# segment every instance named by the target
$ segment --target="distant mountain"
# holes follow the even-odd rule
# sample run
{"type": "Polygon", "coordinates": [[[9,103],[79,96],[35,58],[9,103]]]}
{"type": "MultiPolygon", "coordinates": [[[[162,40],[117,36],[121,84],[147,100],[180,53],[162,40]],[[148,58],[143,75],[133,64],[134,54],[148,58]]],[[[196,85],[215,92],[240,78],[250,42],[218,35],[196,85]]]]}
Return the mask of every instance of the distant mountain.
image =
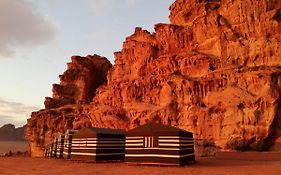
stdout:
{"type": "Polygon", "coordinates": [[[0,141],[25,141],[24,132],[25,126],[16,128],[13,124],[7,124],[1,127],[0,128],[0,141]]]}

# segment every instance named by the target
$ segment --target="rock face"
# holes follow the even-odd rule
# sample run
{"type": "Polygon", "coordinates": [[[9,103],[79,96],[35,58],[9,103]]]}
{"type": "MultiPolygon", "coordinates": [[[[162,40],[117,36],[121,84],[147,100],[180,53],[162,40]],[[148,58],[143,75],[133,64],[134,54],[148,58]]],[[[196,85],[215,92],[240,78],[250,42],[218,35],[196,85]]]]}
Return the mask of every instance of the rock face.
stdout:
{"type": "Polygon", "coordinates": [[[24,130],[25,126],[21,127],[15,128],[15,126],[11,124],[7,124],[1,127],[0,128],[0,141],[25,141],[24,132],[24,130]]]}
{"type": "Polygon", "coordinates": [[[106,84],[106,76],[107,72],[112,66],[110,62],[105,57],[101,57],[97,55],[90,55],[86,57],[73,56],[70,63],[67,64],[67,70],[60,76],[60,84],[54,84],[52,89],[53,93],[53,98],[46,97],[44,104],[45,104],[45,109],[32,113],[31,117],[28,121],[27,127],[25,131],[25,135],[29,142],[31,155],[37,157],[43,156],[44,145],[51,142],[53,133],[65,131],[68,129],[76,128],[78,129],[84,126],[91,126],[91,123],[87,113],[87,107],[95,95],[97,88],[105,84],[106,84]]]}
{"type": "MultiPolygon", "coordinates": [[[[109,71],[107,75],[107,83],[102,85],[96,78],[89,78],[89,63],[81,65],[79,76],[83,78],[70,74],[61,77],[61,86],[54,86],[53,99],[48,98],[45,102],[46,106],[45,110],[33,113],[26,130],[27,137],[31,144],[31,149],[36,149],[38,153],[44,143],[50,141],[50,137],[53,132],[88,125],[98,127],[105,127],[130,129],[148,122],[153,122],[171,125],[193,132],[196,140],[196,150],[198,155],[208,155],[219,149],[224,150],[260,150],[269,149],[281,135],[281,37],[281,1],[277,0],[178,0],[170,6],[170,18],[171,24],[155,24],[155,32],[151,33],[138,27],[135,30],[134,34],[126,38],[121,51],[115,53],[115,64],[109,71]],[[67,77],[67,81],[62,77],[67,77]]],[[[104,67],[109,68],[111,64],[107,63],[104,67]]],[[[103,77],[108,69],[103,69],[103,77]]],[[[93,75],[98,70],[93,70],[93,75]]]]}

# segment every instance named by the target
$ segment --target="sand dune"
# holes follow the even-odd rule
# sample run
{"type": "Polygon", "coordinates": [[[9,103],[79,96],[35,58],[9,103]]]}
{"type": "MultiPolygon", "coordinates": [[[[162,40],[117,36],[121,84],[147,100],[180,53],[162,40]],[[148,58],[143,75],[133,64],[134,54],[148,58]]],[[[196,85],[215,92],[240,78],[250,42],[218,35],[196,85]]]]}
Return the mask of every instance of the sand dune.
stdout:
{"type": "Polygon", "coordinates": [[[12,157],[2,158],[0,160],[0,175],[71,175],[140,175],[186,175],[198,175],[202,174],[213,175],[266,175],[277,175],[281,173],[281,161],[246,161],[226,160],[222,160],[211,158],[198,159],[196,163],[185,167],[165,166],[154,166],[134,165],[130,165],[123,163],[92,163],[86,162],[54,159],[34,158],[12,157]]]}

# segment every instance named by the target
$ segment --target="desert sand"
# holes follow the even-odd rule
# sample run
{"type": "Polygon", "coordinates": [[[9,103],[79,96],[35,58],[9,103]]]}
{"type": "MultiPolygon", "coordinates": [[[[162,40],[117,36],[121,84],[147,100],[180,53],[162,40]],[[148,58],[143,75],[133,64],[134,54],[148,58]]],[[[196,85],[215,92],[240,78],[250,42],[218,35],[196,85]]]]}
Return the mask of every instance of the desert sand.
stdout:
{"type": "Polygon", "coordinates": [[[24,152],[28,150],[28,142],[24,141],[0,141],[0,155],[1,155],[11,150],[12,152],[16,152],[21,151],[19,152],[24,152]]]}
{"type": "Polygon", "coordinates": [[[122,175],[171,175],[169,174],[178,175],[201,175],[199,174],[213,175],[277,175],[281,173],[281,161],[247,161],[227,160],[212,158],[201,158],[197,159],[196,163],[184,167],[168,166],[159,166],[137,165],[132,165],[124,163],[99,163],[79,161],[55,159],[44,158],[4,157],[0,157],[0,175],[78,175],[122,175]]]}

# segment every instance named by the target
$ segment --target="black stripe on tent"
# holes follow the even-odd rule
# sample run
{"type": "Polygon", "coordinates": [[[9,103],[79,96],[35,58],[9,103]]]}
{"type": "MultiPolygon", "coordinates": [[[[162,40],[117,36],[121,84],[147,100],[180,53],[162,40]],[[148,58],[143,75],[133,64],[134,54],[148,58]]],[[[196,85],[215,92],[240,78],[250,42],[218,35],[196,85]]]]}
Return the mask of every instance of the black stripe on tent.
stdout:
{"type": "Polygon", "coordinates": [[[97,136],[97,138],[103,138],[101,139],[110,138],[118,138],[126,140],[125,139],[125,135],[119,135],[115,134],[117,135],[113,134],[106,134],[98,133],[97,136]]]}
{"type": "Polygon", "coordinates": [[[92,150],[80,149],[72,149],[72,150],[71,154],[78,153],[96,153],[96,150],[92,150]]]}
{"type": "Polygon", "coordinates": [[[153,163],[160,164],[177,165],[185,165],[189,163],[190,162],[195,160],[193,155],[191,155],[191,156],[183,158],[170,158],[152,157],[125,157],[125,161],[127,162],[144,163],[150,164],[153,163]]]}
{"type": "Polygon", "coordinates": [[[96,153],[121,153],[125,155],[125,148],[121,148],[119,149],[98,149],[97,148],[96,153]]]}
{"type": "Polygon", "coordinates": [[[74,142],[80,141],[83,142],[88,142],[89,141],[94,142],[98,141],[105,142],[125,142],[125,139],[98,139],[100,138],[96,139],[92,138],[90,139],[80,138],[76,138],[71,140],[74,142]]]}
{"type": "Polygon", "coordinates": [[[143,149],[143,146],[126,146],[126,148],[133,149],[143,149]]]}
{"type": "Polygon", "coordinates": [[[102,156],[96,155],[98,156],[93,156],[77,155],[72,155],[71,157],[72,159],[85,160],[101,161],[109,161],[111,160],[113,161],[120,160],[118,161],[123,160],[125,159],[125,155],[114,155],[102,156]]]}
{"type": "Polygon", "coordinates": [[[160,142],[194,142],[194,140],[188,139],[164,139],[160,138],[159,141],[160,142]]]}
{"type": "Polygon", "coordinates": [[[125,141],[121,142],[123,141],[76,141],[72,143],[75,144],[103,144],[107,145],[108,143],[108,145],[115,144],[125,144],[125,141]]]}
{"type": "Polygon", "coordinates": [[[160,146],[162,144],[182,144],[180,145],[189,144],[194,144],[194,142],[165,142],[161,141],[159,142],[160,146]]]}
{"type": "Polygon", "coordinates": [[[194,138],[193,137],[193,133],[189,132],[181,131],[179,131],[179,136],[186,137],[194,138]]]}
{"type": "Polygon", "coordinates": [[[137,150],[126,150],[126,154],[161,154],[176,155],[181,155],[194,153],[194,150],[193,149],[189,150],[190,149],[184,150],[162,150],[146,149],[141,149],[137,150]]]}
{"type": "Polygon", "coordinates": [[[103,156],[98,156],[100,155],[96,156],[96,161],[112,160],[123,160],[123,162],[125,158],[125,154],[121,155],[117,155],[103,156]]]}
{"type": "Polygon", "coordinates": [[[123,143],[125,139],[117,138],[80,138],[77,137],[72,139],[74,141],[102,141],[107,142],[111,141],[114,142],[118,142],[123,141],[123,143]]]}
{"type": "Polygon", "coordinates": [[[159,145],[159,148],[180,148],[178,149],[185,148],[194,148],[194,144],[193,144],[189,146],[182,146],[184,145],[176,146],[171,146],[173,145],[169,146],[165,145],[166,146],[159,145]]]}
{"type": "Polygon", "coordinates": [[[86,149],[72,149],[72,153],[80,152],[81,153],[93,153],[100,154],[98,153],[102,154],[113,153],[118,153],[126,155],[125,154],[125,149],[90,149],[92,150],[86,149]]]}

